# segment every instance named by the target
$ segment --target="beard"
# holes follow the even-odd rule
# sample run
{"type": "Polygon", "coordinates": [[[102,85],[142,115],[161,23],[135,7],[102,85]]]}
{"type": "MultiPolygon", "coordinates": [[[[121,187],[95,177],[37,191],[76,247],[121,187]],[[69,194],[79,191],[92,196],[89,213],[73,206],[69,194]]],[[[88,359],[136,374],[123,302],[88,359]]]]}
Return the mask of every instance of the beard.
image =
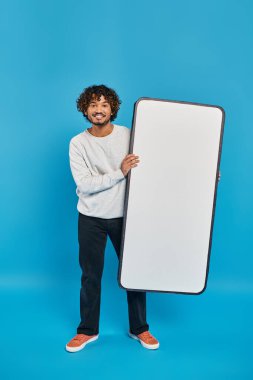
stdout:
{"type": "Polygon", "coordinates": [[[106,118],[102,121],[103,120],[99,121],[95,120],[92,118],[88,116],[88,120],[89,120],[91,124],[98,126],[103,126],[107,124],[108,124],[109,121],[110,123],[110,116],[106,118]]]}

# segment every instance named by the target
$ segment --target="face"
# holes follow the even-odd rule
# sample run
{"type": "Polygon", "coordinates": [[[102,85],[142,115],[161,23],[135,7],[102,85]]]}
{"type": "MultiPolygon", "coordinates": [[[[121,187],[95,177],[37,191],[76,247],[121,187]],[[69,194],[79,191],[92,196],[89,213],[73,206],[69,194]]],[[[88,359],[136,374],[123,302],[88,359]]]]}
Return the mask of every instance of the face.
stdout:
{"type": "Polygon", "coordinates": [[[85,114],[86,115],[87,115],[89,121],[94,125],[101,126],[105,125],[110,122],[110,117],[111,119],[112,112],[110,104],[105,98],[102,94],[99,100],[96,100],[94,97],[93,99],[90,103],[85,114]]]}

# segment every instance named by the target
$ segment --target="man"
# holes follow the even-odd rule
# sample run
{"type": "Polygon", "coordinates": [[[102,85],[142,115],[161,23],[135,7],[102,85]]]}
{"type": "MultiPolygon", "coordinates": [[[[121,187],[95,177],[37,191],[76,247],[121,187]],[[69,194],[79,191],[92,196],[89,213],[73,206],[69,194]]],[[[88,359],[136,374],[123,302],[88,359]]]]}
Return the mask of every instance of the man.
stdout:
{"type": "MultiPolygon", "coordinates": [[[[134,154],[129,154],[130,130],[126,127],[111,123],[117,116],[121,101],[114,90],[103,85],[86,87],[77,100],[77,108],[90,122],[92,126],[71,139],[69,147],[70,167],[75,182],[77,186],[76,192],[79,198],[77,206],[78,214],[79,263],[82,271],[80,295],[80,312],[81,320],[77,330],[77,334],[66,344],[66,351],[75,352],[84,348],[86,344],[98,339],[101,295],[101,283],[104,261],[104,252],[108,235],[119,259],[120,252],[126,179],[128,172],[133,168],[137,166],[140,161],[138,156],[134,154]]],[[[146,320],[146,292],[140,291],[127,291],[128,311],[130,329],[129,336],[139,341],[143,347],[150,349],[156,349],[160,346],[158,340],[149,333],[149,326],[146,320]]]]}

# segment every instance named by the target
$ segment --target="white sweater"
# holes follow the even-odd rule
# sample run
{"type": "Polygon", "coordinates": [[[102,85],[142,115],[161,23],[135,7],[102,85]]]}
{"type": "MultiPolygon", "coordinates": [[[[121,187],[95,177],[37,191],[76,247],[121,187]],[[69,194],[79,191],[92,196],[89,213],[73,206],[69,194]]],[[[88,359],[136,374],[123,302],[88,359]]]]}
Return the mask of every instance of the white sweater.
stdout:
{"type": "Polygon", "coordinates": [[[130,131],[127,127],[114,124],[114,128],[110,134],[104,137],[96,137],[86,130],[73,137],[70,141],[69,148],[70,167],[75,182],[77,186],[76,193],[78,197],[77,210],[84,215],[108,219],[111,218],[122,217],[124,206],[126,180],[120,168],[123,160],[129,152],[130,131]]]}

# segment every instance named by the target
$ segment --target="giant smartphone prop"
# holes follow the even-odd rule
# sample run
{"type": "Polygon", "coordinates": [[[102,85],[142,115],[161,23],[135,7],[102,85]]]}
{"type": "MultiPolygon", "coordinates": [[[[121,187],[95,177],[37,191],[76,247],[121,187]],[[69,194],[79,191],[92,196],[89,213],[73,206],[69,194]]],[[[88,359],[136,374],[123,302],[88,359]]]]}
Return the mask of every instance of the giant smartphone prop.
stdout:
{"type": "Polygon", "coordinates": [[[206,287],[210,256],[215,207],[224,123],[224,111],[221,107],[195,103],[181,102],[149,98],[139,98],[135,105],[129,152],[138,155],[140,160],[138,166],[131,169],[127,177],[122,238],[118,277],[120,287],[129,290],[200,294],[206,287]]]}

